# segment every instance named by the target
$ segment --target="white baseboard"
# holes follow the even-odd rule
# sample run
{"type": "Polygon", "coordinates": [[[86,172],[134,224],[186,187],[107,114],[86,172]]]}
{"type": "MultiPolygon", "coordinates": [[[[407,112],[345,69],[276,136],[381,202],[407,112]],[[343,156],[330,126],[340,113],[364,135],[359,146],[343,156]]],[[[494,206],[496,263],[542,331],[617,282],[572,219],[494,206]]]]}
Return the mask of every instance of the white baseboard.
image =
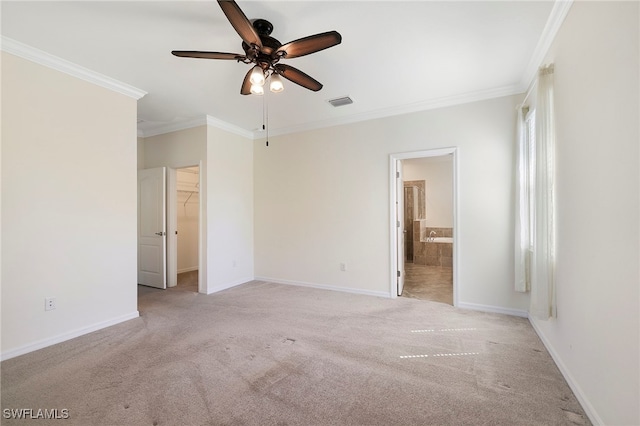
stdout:
{"type": "Polygon", "coordinates": [[[228,289],[233,287],[247,283],[253,280],[255,278],[251,277],[247,277],[242,279],[231,282],[216,285],[212,288],[211,289],[207,289],[207,293],[205,294],[211,294],[228,289]]]}
{"type": "Polygon", "coordinates": [[[198,266],[194,266],[192,267],[185,268],[181,269],[178,269],[177,273],[179,274],[182,273],[194,271],[198,270],[199,268],[198,266]]]}
{"type": "Polygon", "coordinates": [[[521,317],[526,318],[530,317],[527,311],[509,308],[487,305],[478,304],[462,302],[459,302],[456,307],[464,309],[467,309],[485,312],[503,314],[521,317]]]}
{"type": "Polygon", "coordinates": [[[319,289],[336,291],[357,294],[380,297],[389,298],[391,297],[389,293],[381,291],[376,291],[336,286],[296,281],[286,280],[264,277],[255,277],[255,280],[264,281],[279,284],[291,285],[295,286],[315,288],[319,289]]]}
{"type": "Polygon", "coordinates": [[[37,341],[2,353],[0,357],[2,361],[22,355],[56,344],[99,330],[132,319],[139,317],[139,312],[137,311],[117,317],[88,326],[55,336],[37,341]]]}
{"type": "Polygon", "coordinates": [[[529,321],[538,336],[541,340],[563,376],[576,397],[593,425],[604,425],[605,423],[600,417],[576,381],[571,374],[559,355],[538,326],[536,322],[539,321],[534,317],[530,317],[529,321]]]}

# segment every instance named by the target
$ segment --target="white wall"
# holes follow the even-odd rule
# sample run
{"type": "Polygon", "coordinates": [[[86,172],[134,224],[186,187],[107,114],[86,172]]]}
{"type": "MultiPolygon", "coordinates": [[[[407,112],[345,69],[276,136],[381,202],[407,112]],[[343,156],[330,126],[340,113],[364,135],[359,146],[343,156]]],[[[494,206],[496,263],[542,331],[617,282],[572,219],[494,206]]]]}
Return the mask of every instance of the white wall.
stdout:
{"type": "MultiPolygon", "coordinates": [[[[177,168],[200,165],[201,184],[200,193],[200,207],[199,216],[205,217],[208,206],[206,174],[207,176],[207,125],[144,138],[144,168],[166,167],[177,168]]],[[[199,237],[201,256],[203,260],[199,270],[198,279],[202,285],[198,287],[200,292],[206,293],[209,279],[206,259],[208,255],[207,223],[203,219],[199,237]]],[[[178,205],[177,212],[181,209],[178,205]]]]}
{"type": "Polygon", "coordinates": [[[453,161],[452,156],[443,156],[439,157],[431,157],[403,160],[403,177],[404,181],[425,180],[426,226],[452,228],[453,224],[453,161]]]}
{"type": "Polygon", "coordinates": [[[389,154],[459,146],[459,170],[460,213],[459,222],[459,300],[467,305],[495,306],[524,312],[528,307],[528,295],[513,292],[513,146],[515,135],[515,108],[519,97],[507,97],[476,103],[270,138],[270,147],[265,147],[263,141],[255,141],[255,169],[256,277],[282,282],[300,283],[380,295],[389,295],[390,282],[389,211],[389,154]],[[340,262],[347,263],[347,272],[340,271],[340,262]]]}
{"type": "Polygon", "coordinates": [[[555,62],[555,79],[557,140],[557,319],[546,321],[531,319],[595,423],[613,425],[640,425],[639,276],[639,154],[639,2],[574,2],[545,62],[555,62]]]}
{"type": "Polygon", "coordinates": [[[207,261],[210,274],[208,294],[253,280],[254,274],[254,236],[253,141],[208,125],[207,138],[207,162],[209,166],[207,176],[208,198],[210,202],[207,215],[209,256],[207,261]]]}
{"type": "Polygon", "coordinates": [[[136,100],[65,74],[3,52],[2,59],[2,357],[7,358],[137,316],[136,267],[136,100]],[[56,310],[44,312],[44,300],[48,297],[56,298],[56,310]]]}
{"type": "Polygon", "coordinates": [[[176,207],[177,215],[177,228],[178,232],[177,239],[177,269],[179,273],[197,270],[199,265],[199,212],[200,208],[199,201],[199,174],[183,171],[185,169],[177,169],[177,176],[178,190],[176,207]],[[190,192],[183,192],[181,190],[190,192]]]}

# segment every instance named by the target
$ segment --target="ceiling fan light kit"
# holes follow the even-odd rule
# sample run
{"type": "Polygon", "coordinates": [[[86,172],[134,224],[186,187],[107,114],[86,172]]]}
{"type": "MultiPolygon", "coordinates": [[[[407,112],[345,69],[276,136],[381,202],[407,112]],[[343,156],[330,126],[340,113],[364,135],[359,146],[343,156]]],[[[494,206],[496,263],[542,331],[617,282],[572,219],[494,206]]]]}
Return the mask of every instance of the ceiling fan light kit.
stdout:
{"type": "Polygon", "coordinates": [[[256,64],[251,71],[250,81],[252,85],[256,85],[263,86],[265,82],[265,78],[264,73],[261,67],[257,65],[256,64]]]}
{"type": "Polygon", "coordinates": [[[250,89],[250,93],[252,94],[259,95],[263,95],[264,93],[264,88],[262,85],[254,84],[253,84],[250,89]]]}
{"type": "Polygon", "coordinates": [[[318,91],[322,89],[322,84],[303,72],[291,66],[279,63],[280,59],[288,59],[303,56],[329,48],[341,43],[342,37],[338,32],[332,31],[316,34],[292,41],[283,45],[276,39],[270,36],[274,26],[269,22],[263,19],[257,19],[250,22],[234,0],[218,0],[219,5],[229,21],[241,38],[244,54],[194,51],[171,51],[174,56],[183,57],[228,60],[233,60],[254,65],[245,76],[240,91],[241,95],[256,94],[263,94],[266,79],[270,77],[270,90],[276,94],[284,90],[282,77],[309,90],[318,91]]]}
{"type": "Polygon", "coordinates": [[[278,74],[274,73],[272,73],[270,77],[270,91],[274,93],[278,93],[283,91],[284,89],[284,85],[282,79],[278,74]]]}

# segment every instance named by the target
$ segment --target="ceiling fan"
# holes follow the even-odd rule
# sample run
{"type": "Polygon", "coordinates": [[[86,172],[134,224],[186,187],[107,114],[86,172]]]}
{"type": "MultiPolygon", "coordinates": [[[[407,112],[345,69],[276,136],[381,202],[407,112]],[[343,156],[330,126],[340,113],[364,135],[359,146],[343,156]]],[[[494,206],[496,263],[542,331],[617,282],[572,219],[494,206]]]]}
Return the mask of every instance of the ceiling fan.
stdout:
{"type": "Polygon", "coordinates": [[[256,19],[251,23],[234,0],[218,0],[219,5],[229,21],[241,38],[245,54],[195,51],[171,51],[173,55],[180,57],[231,60],[255,65],[245,76],[242,84],[240,93],[244,95],[265,93],[263,86],[270,75],[270,91],[279,92],[284,88],[280,76],[312,91],[319,91],[324,86],[316,80],[305,73],[291,66],[278,62],[282,59],[289,59],[314,53],[334,46],[341,43],[342,37],[337,31],[331,31],[309,36],[289,42],[284,45],[270,35],[273,29],[273,24],[263,19],[256,19]]]}

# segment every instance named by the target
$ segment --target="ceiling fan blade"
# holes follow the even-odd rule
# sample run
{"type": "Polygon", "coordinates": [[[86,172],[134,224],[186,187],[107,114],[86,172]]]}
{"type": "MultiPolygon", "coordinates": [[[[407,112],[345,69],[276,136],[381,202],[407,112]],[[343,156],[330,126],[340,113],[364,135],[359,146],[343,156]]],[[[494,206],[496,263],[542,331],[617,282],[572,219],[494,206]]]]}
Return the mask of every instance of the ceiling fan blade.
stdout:
{"type": "Polygon", "coordinates": [[[313,91],[318,91],[322,89],[323,85],[316,80],[311,77],[303,72],[295,68],[285,64],[276,64],[274,67],[279,75],[303,87],[313,91]]]}
{"type": "Polygon", "coordinates": [[[242,60],[246,58],[244,55],[233,53],[212,52],[196,51],[172,51],[171,53],[176,56],[181,57],[199,58],[210,59],[235,60],[242,60]]]}
{"type": "Polygon", "coordinates": [[[252,24],[247,18],[243,12],[236,3],[234,0],[217,0],[222,10],[233,27],[240,36],[244,42],[250,46],[255,45],[262,49],[262,42],[257,32],[254,28],[252,24]]]}
{"type": "Polygon", "coordinates": [[[294,58],[317,52],[331,47],[341,43],[342,39],[341,35],[335,31],[331,31],[306,37],[287,43],[276,50],[274,55],[283,54],[285,58],[294,58]]]}
{"type": "Polygon", "coordinates": [[[251,88],[252,82],[251,84],[250,79],[253,69],[254,68],[250,68],[248,73],[245,76],[242,84],[240,93],[243,95],[247,95],[251,94],[251,88]]]}

